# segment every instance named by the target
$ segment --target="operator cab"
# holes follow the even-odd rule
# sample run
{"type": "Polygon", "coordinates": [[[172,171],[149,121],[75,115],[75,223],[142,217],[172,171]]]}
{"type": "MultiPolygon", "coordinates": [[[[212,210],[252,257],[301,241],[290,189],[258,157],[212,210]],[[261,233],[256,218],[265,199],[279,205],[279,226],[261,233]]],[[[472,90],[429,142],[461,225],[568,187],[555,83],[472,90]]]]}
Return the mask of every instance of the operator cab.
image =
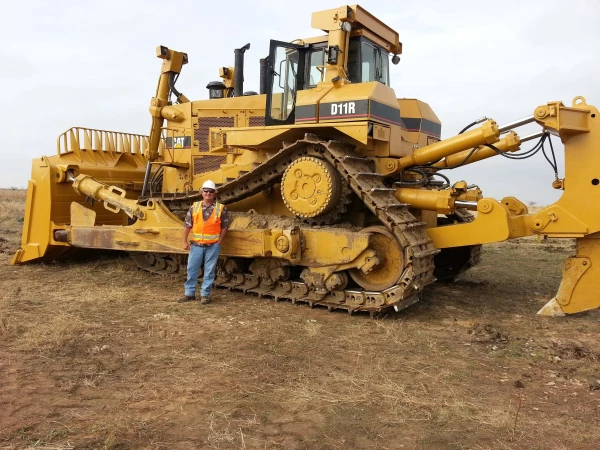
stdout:
{"type": "MultiPolygon", "coordinates": [[[[379,45],[364,37],[360,36],[350,37],[348,62],[347,66],[349,78],[352,83],[356,83],[376,81],[389,86],[389,52],[379,45]]],[[[307,89],[316,87],[317,83],[321,81],[324,68],[327,46],[327,42],[311,45],[308,52],[307,65],[307,75],[303,89],[307,89]]]]}
{"type": "MultiPolygon", "coordinates": [[[[265,125],[281,125],[295,123],[295,106],[297,90],[311,89],[324,79],[325,67],[327,59],[333,56],[327,52],[328,48],[326,41],[308,45],[300,45],[277,41],[271,41],[269,57],[269,77],[267,85],[267,97],[265,125]]],[[[382,47],[363,36],[350,37],[347,67],[349,80],[353,83],[360,83],[376,81],[389,86],[389,52],[382,47]]]]}

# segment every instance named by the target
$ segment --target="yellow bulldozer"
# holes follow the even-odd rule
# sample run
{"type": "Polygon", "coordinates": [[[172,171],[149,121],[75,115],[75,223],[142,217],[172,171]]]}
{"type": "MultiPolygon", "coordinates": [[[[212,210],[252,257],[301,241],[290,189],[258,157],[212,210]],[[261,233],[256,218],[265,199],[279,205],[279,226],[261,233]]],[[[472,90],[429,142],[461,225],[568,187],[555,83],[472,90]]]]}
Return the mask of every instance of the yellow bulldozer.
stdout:
{"type": "Polygon", "coordinates": [[[374,315],[392,308],[397,311],[417,301],[424,288],[438,279],[454,279],[479,261],[481,244],[532,235],[577,239],[577,253],[565,261],[563,279],[557,294],[539,313],[559,316],[600,307],[600,120],[597,109],[578,96],[569,107],[558,101],[537,107],[529,117],[501,126],[489,118],[475,121],[455,136],[441,140],[441,122],[425,101],[397,97],[390,85],[389,63],[397,64],[403,49],[397,32],[356,4],[312,14],[312,27],[326,34],[293,42],[271,41],[268,57],[260,60],[260,92],[244,91],[244,58],[250,43],[234,51],[235,66],[219,68],[220,81],[208,83],[208,100],[191,101],[175,87],[188,55],[159,45],[155,55],[163,61],[157,89],[149,107],[152,120],[149,136],[75,127],[58,136],[56,155],[34,159],[27,195],[22,244],[12,259],[12,264],[63,258],[80,248],[128,250],[140,268],[167,275],[185,271],[187,251],[182,248],[183,219],[191,204],[200,199],[199,188],[209,178],[217,183],[219,201],[227,205],[233,218],[219,260],[215,285],[258,295],[374,315]],[[533,214],[517,198],[484,198],[479,188],[464,181],[451,182],[445,171],[490,157],[525,158],[542,152],[556,173],[552,187],[564,191],[557,202],[533,214]],[[558,136],[565,147],[565,177],[560,179],[550,135],[558,136]],[[536,121],[541,132],[520,138],[513,129],[536,121]],[[519,150],[522,142],[536,142],[530,150],[519,150]]]}

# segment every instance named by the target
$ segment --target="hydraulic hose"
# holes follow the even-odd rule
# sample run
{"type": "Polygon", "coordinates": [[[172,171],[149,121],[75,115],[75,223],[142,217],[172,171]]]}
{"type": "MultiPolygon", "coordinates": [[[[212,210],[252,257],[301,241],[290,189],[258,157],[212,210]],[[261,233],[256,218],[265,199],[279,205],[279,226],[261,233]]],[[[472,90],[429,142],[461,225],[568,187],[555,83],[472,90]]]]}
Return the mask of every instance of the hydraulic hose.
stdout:
{"type": "Polygon", "coordinates": [[[181,97],[183,94],[178,91],[175,87],[175,84],[179,76],[180,75],[174,72],[170,72],[168,77],[169,83],[169,87],[172,92],[176,97],[176,98],[179,103],[181,97]]]}

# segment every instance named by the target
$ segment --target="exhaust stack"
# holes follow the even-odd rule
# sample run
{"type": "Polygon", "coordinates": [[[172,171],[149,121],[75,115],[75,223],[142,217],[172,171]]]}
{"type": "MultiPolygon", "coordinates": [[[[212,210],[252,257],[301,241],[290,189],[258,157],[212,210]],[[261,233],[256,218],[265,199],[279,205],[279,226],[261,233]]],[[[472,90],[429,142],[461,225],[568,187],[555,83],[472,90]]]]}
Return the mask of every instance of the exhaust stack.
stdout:
{"type": "Polygon", "coordinates": [[[239,97],[243,96],[244,70],[244,54],[246,50],[250,49],[250,42],[244,46],[238,49],[233,50],[235,54],[234,71],[234,96],[239,97]]]}
{"type": "Polygon", "coordinates": [[[267,78],[268,70],[268,58],[261,58],[260,61],[260,94],[266,94],[267,88],[268,76],[267,78]]]}

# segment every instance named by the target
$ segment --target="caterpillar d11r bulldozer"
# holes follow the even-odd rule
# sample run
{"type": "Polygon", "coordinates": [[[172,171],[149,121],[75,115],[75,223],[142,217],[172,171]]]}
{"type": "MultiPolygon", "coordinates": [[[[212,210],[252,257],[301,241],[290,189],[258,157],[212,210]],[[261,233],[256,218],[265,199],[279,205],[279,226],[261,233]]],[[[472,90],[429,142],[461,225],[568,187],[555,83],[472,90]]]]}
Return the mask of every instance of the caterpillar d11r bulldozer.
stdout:
{"type": "Polygon", "coordinates": [[[600,215],[595,207],[600,201],[600,130],[598,110],[579,96],[570,107],[556,101],[537,107],[530,117],[502,126],[489,119],[474,122],[458,135],[440,141],[441,123],[428,104],[416,99],[398,98],[390,86],[389,63],[397,64],[403,48],[397,33],[358,5],[313,13],[312,26],[326,35],[292,42],[271,41],[268,57],[260,60],[260,93],[243,91],[244,56],[250,44],[235,50],[235,66],[220,68],[221,81],[208,83],[208,100],[191,101],[176,89],[176,82],[189,56],[160,45],[156,54],[163,61],[156,94],[149,105],[152,122],[149,136],[74,127],[58,137],[56,155],[35,159],[28,189],[22,246],[13,257],[13,264],[64,257],[77,248],[128,250],[141,268],[161,274],[185,272],[186,252],[182,247],[182,220],[192,203],[200,199],[198,189],[209,178],[217,183],[219,200],[228,206],[233,218],[217,267],[217,286],[334,309],[376,313],[393,308],[398,310],[415,302],[424,288],[438,279],[453,279],[478,262],[481,244],[536,234],[554,238],[577,238],[577,254],[565,262],[563,281],[555,298],[540,312],[552,316],[600,307],[600,215]],[[480,189],[463,181],[451,182],[443,171],[498,155],[517,159],[548,151],[549,135],[559,136],[565,146],[566,174],[560,180],[555,162],[548,157],[556,175],[553,187],[564,191],[559,201],[532,215],[517,198],[485,199],[480,189]],[[521,138],[512,129],[536,121],[541,132],[521,138]],[[519,152],[520,144],[532,139],[538,142],[531,150],[519,152]]]}

